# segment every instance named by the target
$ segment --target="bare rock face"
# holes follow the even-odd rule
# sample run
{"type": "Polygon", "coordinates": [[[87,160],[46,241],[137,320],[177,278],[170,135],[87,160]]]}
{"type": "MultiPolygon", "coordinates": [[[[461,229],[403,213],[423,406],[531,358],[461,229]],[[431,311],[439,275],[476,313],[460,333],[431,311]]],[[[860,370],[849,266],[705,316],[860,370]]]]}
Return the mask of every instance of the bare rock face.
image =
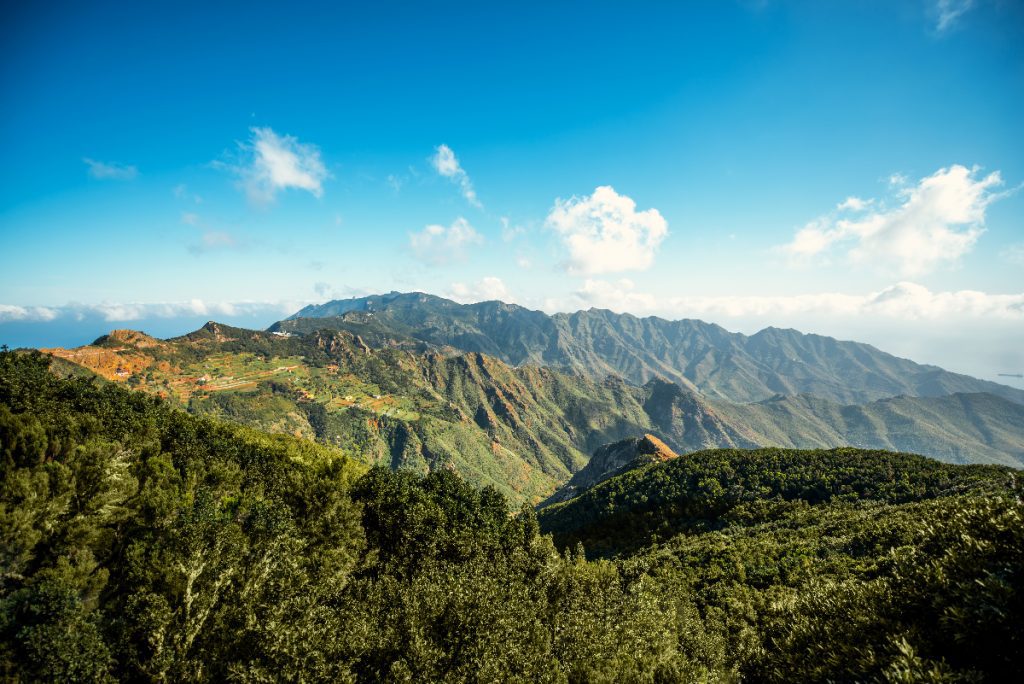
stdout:
{"type": "Polygon", "coordinates": [[[638,456],[650,456],[652,461],[667,461],[678,457],[679,456],[662,441],[653,435],[649,434],[645,434],[638,442],[636,447],[638,456]]]}
{"type": "Polygon", "coordinates": [[[541,507],[568,500],[601,482],[626,470],[655,462],[662,462],[678,458],[677,454],[660,439],[649,433],[639,437],[631,438],[599,447],[594,453],[587,465],[573,476],[570,481],[542,503],[541,507]]]}

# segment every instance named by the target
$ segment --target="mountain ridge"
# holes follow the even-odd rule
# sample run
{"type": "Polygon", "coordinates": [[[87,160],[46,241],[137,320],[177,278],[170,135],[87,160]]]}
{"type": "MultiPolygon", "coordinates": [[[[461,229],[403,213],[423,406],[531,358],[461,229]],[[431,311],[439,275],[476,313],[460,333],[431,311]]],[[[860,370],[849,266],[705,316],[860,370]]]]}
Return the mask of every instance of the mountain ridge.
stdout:
{"type": "Polygon", "coordinates": [[[659,376],[712,398],[739,403],[762,401],[778,394],[812,394],[841,403],[858,404],[898,395],[938,397],[958,392],[986,392],[1024,405],[1024,390],[900,358],[869,345],[786,328],[768,327],[749,336],[695,319],[670,320],[654,316],[641,318],[597,308],[553,315],[494,300],[464,305],[428,293],[392,293],[310,305],[268,328],[273,331],[308,332],[320,328],[357,331],[371,344],[396,343],[481,352],[515,365],[547,365],[598,378],[615,373],[638,385],[659,376]]]}

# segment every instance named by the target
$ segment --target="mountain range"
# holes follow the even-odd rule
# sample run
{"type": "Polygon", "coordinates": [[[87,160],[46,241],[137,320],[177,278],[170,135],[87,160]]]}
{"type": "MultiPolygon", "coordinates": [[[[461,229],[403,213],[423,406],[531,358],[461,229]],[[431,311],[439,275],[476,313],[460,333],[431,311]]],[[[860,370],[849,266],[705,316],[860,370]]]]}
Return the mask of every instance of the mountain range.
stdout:
{"type": "Polygon", "coordinates": [[[730,332],[717,325],[696,320],[671,321],[656,317],[641,318],[599,309],[549,315],[497,300],[464,305],[425,293],[393,293],[307,306],[269,329],[278,331],[307,332],[318,329],[348,330],[375,344],[387,341],[415,342],[486,354],[514,365],[537,365],[555,367],[597,378],[613,373],[639,385],[653,378],[664,378],[707,397],[734,402],[758,402],[779,395],[809,394],[844,404],[857,404],[895,396],[939,397],[955,393],[989,393],[1024,405],[1024,391],[899,358],[868,345],[785,329],[767,328],[751,336],[730,332]]]}
{"type": "Polygon", "coordinates": [[[498,302],[465,305],[416,293],[335,302],[304,310],[262,332],[213,323],[180,338],[158,340],[136,331],[115,331],[82,348],[47,350],[60,361],[59,373],[89,372],[170,399],[196,414],[213,415],[268,431],[290,433],[344,449],[365,462],[421,471],[452,469],[477,486],[492,485],[516,501],[560,500],[582,488],[572,480],[604,445],[649,434],[677,454],[708,448],[796,447],[825,448],[844,446],[912,451],[950,462],[1024,465],[1024,406],[1017,390],[899,359],[866,345],[771,329],[747,338],[699,321],[670,322],[595,311],[553,316],[498,302]],[[701,358],[700,363],[684,362],[673,371],[668,358],[701,358]],[[794,387],[818,388],[818,393],[771,391],[794,387]]]}

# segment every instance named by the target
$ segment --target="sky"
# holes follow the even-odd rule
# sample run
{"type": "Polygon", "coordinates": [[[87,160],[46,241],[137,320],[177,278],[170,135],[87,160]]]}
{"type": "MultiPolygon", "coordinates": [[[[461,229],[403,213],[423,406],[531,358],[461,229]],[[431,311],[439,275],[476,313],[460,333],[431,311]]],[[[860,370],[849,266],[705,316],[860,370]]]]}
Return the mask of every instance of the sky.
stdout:
{"type": "Polygon", "coordinates": [[[312,302],[392,291],[424,291],[466,302],[498,299],[549,312],[596,308],[671,318],[700,318],[746,334],[771,325],[867,342],[900,356],[1023,387],[997,374],[1024,372],[1024,3],[1009,0],[807,1],[741,0],[708,2],[562,3],[4,3],[0,20],[0,344],[37,346],[82,345],[114,327],[132,327],[163,336],[185,333],[209,319],[261,328],[312,302]]]}

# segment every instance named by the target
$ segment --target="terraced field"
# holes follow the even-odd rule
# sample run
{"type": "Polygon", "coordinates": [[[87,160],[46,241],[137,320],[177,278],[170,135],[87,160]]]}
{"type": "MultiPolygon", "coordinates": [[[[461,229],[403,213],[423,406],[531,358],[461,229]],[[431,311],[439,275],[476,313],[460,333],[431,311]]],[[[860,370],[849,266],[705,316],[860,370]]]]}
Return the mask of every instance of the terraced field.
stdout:
{"type": "Polygon", "coordinates": [[[93,345],[72,349],[48,349],[42,351],[88,369],[110,381],[128,384],[138,389],[187,404],[193,401],[201,402],[218,393],[254,393],[268,382],[287,387],[297,401],[322,404],[330,414],[355,408],[404,420],[418,420],[417,402],[409,398],[390,394],[331,363],[322,368],[309,365],[303,355],[262,357],[252,352],[224,352],[212,354],[195,361],[173,363],[145,352],[149,350],[174,354],[174,343],[154,340],[151,345],[105,347],[93,345]]]}

